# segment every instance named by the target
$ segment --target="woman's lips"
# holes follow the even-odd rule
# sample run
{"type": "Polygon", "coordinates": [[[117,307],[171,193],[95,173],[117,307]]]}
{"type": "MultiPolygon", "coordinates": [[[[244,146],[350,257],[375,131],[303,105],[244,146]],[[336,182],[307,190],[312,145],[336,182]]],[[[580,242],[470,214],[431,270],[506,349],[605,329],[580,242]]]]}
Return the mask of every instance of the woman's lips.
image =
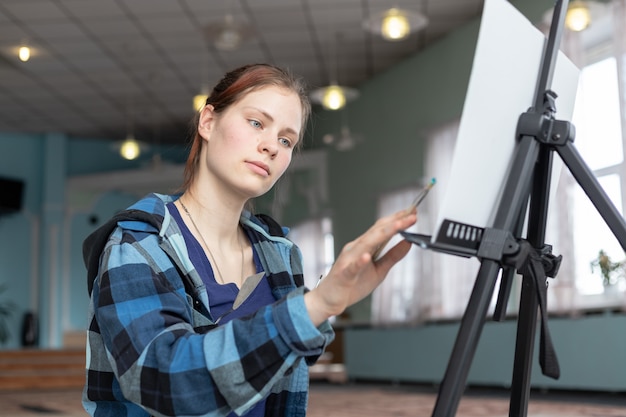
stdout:
{"type": "Polygon", "coordinates": [[[247,164],[250,166],[253,171],[263,176],[269,176],[270,172],[269,166],[259,161],[247,161],[247,164]]]}

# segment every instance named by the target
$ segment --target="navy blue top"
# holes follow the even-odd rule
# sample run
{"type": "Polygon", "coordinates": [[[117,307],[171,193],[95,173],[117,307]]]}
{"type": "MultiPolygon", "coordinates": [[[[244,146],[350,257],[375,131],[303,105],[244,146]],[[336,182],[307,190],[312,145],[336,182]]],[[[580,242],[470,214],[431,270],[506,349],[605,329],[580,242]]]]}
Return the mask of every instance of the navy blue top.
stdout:
{"type": "MultiPolygon", "coordinates": [[[[167,207],[179,226],[186,244],[190,259],[206,286],[209,297],[211,315],[216,320],[220,317],[218,325],[222,325],[233,319],[255,313],[262,307],[276,301],[267,280],[263,278],[248,297],[236,310],[232,310],[233,303],[239,292],[237,285],[233,283],[221,284],[217,282],[210,261],[207,257],[199,241],[195,238],[186,225],[174,203],[168,203],[167,207]]],[[[264,417],[265,405],[265,400],[258,403],[244,415],[248,417],[264,417]]],[[[263,272],[263,267],[253,245],[253,257],[257,273],[263,272]]],[[[228,416],[237,416],[232,413],[228,416]]],[[[246,230],[248,238],[250,237],[246,230]]]]}

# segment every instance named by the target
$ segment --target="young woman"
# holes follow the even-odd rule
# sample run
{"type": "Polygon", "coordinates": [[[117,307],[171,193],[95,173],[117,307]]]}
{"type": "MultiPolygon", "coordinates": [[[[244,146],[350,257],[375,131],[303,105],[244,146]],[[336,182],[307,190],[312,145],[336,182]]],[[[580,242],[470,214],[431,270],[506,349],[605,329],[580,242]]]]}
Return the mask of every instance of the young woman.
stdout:
{"type": "Polygon", "coordinates": [[[304,289],[300,250],[282,234],[286,231],[267,217],[253,215],[244,208],[249,200],[267,192],[287,169],[294,149],[300,144],[311,108],[302,82],[280,68],[262,64],[243,67],[228,73],[214,89],[198,119],[197,129],[186,167],[182,194],[174,196],[151,194],[119,214],[87,238],[83,246],[91,297],[87,353],[87,381],[83,396],[84,407],[92,416],[223,416],[232,415],[263,416],[305,416],[308,390],[308,366],[314,363],[335,336],[327,320],[367,295],[382,281],[391,267],[407,253],[411,244],[403,241],[374,262],[371,255],[393,235],[416,222],[416,213],[401,212],[377,221],[367,232],[344,247],[329,273],[314,290],[304,289]]]}

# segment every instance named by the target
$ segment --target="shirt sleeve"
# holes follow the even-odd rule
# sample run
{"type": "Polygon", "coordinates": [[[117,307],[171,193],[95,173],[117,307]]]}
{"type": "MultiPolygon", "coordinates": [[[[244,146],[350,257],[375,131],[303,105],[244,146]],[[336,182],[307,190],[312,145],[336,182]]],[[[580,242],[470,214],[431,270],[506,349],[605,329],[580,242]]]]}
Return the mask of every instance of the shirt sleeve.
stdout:
{"type": "Polygon", "coordinates": [[[156,236],[139,242],[124,235],[119,243],[107,246],[102,261],[100,278],[94,291],[95,313],[107,353],[124,396],[158,416],[189,415],[226,415],[233,410],[240,415],[260,400],[304,358],[309,362],[320,355],[333,336],[330,326],[315,327],[310,320],[304,304],[304,289],[297,289],[275,303],[261,309],[253,315],[234,320],[203,334],[194,331],[192,305],[188,300],[179,273],[167,256],[147,256],[148,253],[161,253],[156,236]]]}

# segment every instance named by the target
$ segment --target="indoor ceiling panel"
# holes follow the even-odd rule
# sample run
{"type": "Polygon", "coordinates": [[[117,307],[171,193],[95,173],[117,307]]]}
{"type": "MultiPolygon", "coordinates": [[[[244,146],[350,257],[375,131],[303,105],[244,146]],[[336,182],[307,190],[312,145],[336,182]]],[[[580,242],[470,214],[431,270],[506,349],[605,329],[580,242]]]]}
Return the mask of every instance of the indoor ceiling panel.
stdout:
{"type": "MultiPolygon", "coordinates": [[[[142,20],[141,26],[142,30],[149,34],[156,39],[167,37],[172,34],[176,35],[193,33],[194,32],[189,30],[192,23],[185,15],[180,14],[175,16],[161,15],[149,16],[142,20]]],[[[202,39],[202,33],[198,32],[197,37],[198,39],[202,39]]]]}
{"type": "Polygon", "coordinates": [[[298,3],[293,3],[278,5],[273,7],[265,3],[255,2],[250,2],[249,9],[253,15],[254,23],[269,30],[279,30],[283,28],[303,27],[306,24],[307,14],[298,3]],[[280,26],[276,27],[277,20],[281,22],[280,26]]]}
{"type": "MultiPolygon", "coordinates": [[[[81,36],[77,38],[63,38],[49,39],[45,42],[47,48],[45,52],[57,56],[66,56],[70,57],[77,56],[79,57],[86,56],[102,52],[97,44],[91,40],[81,36]]],[[[35,63],[37,60],[33,60],[35,63]]]]}
{"type": "Polygon", "coordinates": [[[74,17],[79,20],[86,22],[93,22],[99,20],[110,20],[119,19],[125,16],[123,11],[117,6],[117,2],[113,1],[102,1],[70,0],[56,0],[56,2],[59,6],[67,14],[74,17]]]}
{"type": "Polygon", "coordinates": [[[121,3],[127,11],[138,17],[144,17],[152,15],[167,15],[176,16],[181,14],[180,2],[171,0],[135,0],[131,1],[126,1],[121,3]]]}
{"type": "Polygon", "coordinates": [[[36,22],[28,26],[29,30],[29,33],[32,33],[32,38],[33,42],[38,43],[44,46],[46,45],[48,40],[56,38],[75,39],[81,39],[85,37],[81,27],[73,22],[65,21],[58,21],[48,21],[36,22]]]}
{"type": "Polygon", "coordinates": [[[115,36],[113,37],[109,37],[101,38],[99,44],[99,52],[103,54],[111,57],[121,63],[130,63],[137,57],[144,55],[158,56],[153,46],[147,39],[140,37],[121,37],[115,36]]]}
{"type": "Polygon", "coordinates": [[[40,96],[44,102],[47,95],[52,100],[58,99],[64,97],[68,98],[69,97],[73,98],[75,94],[79,93],[92,92],[92,87],[86,82],[78,77],[70,78],[63,75],[51,76],[47,77],[41,81],[41,84],[46,86],[45,91],[37,91],[41,88],[33,88],[25,90],[25,94],[31,94],[35,97],[40,96]]]}
{"type": "MultiPolygon", "coordinates": [[[[30,35],[26,28],[20,25],[16,25],[13,20],[9,19],[5,14],[4,17],[0,12],[0,47],[7,48],[14,48],[18,46],[22,42],[26,39],[29,39],[30,35]]],[[[1,4],[0,9],[1,11],[1,4]]]]}
{"type": "Polygon", "coordinates": [[[26,63],[20,62],[18,70],[35,77],[46,77],[50,74],[55,73],[68,73],[68,67],[67,62],[63,59],[58,59],[56,56],[49,55],[36,58],[34,57],[26,63]]]}
{"type": "Polygon", "coordinates": [[[85,25],[83,27],[84,32],[81,37],[85,37],[89,38],[90,35],[97,39],[99,38],[103,40],[113,39],[120,43],[120,39],[124,39],[128,43],[132,43],[136,40],[141,40],[142,36],[141,29],[133,21],[123,18],[106,18],[102,19],[90,18],[84,21],[85,25]]]}
{"type": "MultiPolygon", "coordinates": [[[[367,0],[342,0],[340,5],[337,4],[340,3],[335,0],[302,0],[307,5],[309,9],[332,9],[336,7],[348,7],[355,10],[361,8],[363,3],[367,2],[367,0]]],[[[278,3],[285,0],[274,0],[278,3]]],[[[384,0],[382,1],[387,1],[387,5],[389,8],[389,1],[384,0]]]]}
{"type": "Polygon", "coordinates": [[[103,89],[108,93],[118,95],[133,88],[137,88],[137,83],[125,73],[107,71],[98,69],[84,74],[85,79],[89,80],[91,86],[103,89]]]}
{"type": "MultiPolygon", "coordinates": [[[[33,81],[29,74],[25,74],[15,71],[8,72],[6,71],[0,71],[0,96],[4,97],[11,96],[17,96],[25,89],[33,89],[33,81]]],[[[5,109],[8,112],[4,107],[0,106],[0,113],[1,115],[5,109]]]]}
{"type": "Polygon", "coordinates": [[[3,0],[0,10],[4,9],[7,15],[14,18],[19,22],[25,18],[32,22],[56,20],[62,20],[66,17],[62,10],[57,7],[54,2],[47,0],[31,0],[27,1],[19,0],[3,0]]]}
{"type": "MultiPolygon", "coordinates": [[[[230,2],[218,1],[196,0],[180,0],[181,8],[191,13],[192,15],[202,19],[223,17],[229,10],[232,12],[233,6],[237,5],[237,2],[229,1],[230,2]]],[[[266,1],[271,2],[271,0],[266,1]]]]}
{"type": "Polygon", "coordinates": [[[232,0],[224,1],[202,0],[0,0],[0,95],[12,100],[0,100],[0,130],[19,124],[26,131],[40,129],[58,130],[59,125],[67,126],[71,135],[87,134],[91,137],[123,136],[127,127],[129,101],[151,110],[149,119],[158,121],[158,129],[177,144],[185,135],[191,112],[191,99],[205,84],[211,87],[230,69],[253,62],[268,62],[287,67],[305,78],[310,87],[325,85],[329,82],[330,69],[335,66],[342,84],[356,86],[421,50],[430,42],[479,15],[482,0],[395,0],[394,5],[414,10],[432,11],[431,24],[424,32],[399,43],[389,43],[363,29],[363,20],[374,13],[390,7],[388,0],[232,0]],[[248,21],[259,33],[235,51],[219,51],[204,38],[203,30],[209,23],[223,20],[227,13],[232,13],[236,21],[248,21]],[[25,65],[16,60],[15,49],[25,39],[38,51],[25,65]],[[42,113],[46,107],[54,108],[54,117],[42,113]],[[39,93],[41,98],[41,106],[31,105],[39,93]],[[175,129],[183,126],[184,134],[177,134],[175,129]]]}
{"type": "Polygon", "coordinates": [[[79,57],[72,57],[68,59],[71,63],[72,67],[84,72],[88,72],[92,70],[110,70],[115,71],[120,69],[117,63],[108,57],[104,55],[93,56],[77,58],[79,57]]]}
{"type": "Polygon", "coordinates": [[[443,3],[433,2],[429,5],[428,11],[432,14],[433,20],[442,15],[452,19],[468,21],[470,16],[474,18],[481,15],[483,6],[482,2],[468,2],[464,0],[449,0],[443,3]]]}

